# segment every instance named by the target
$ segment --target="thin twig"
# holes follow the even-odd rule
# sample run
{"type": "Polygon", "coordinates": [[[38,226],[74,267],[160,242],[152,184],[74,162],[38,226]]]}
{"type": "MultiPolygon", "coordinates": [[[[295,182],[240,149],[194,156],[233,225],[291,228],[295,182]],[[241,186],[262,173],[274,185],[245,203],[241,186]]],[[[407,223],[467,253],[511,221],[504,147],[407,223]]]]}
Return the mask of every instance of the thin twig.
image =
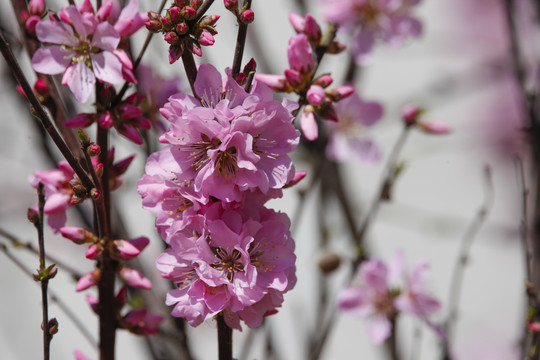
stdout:
{"type": "Polygon", "coordinates": [[[205,14],[208,10],[215,0],[206,0],[199,8],[197,11],[196,17],[194,18],[193,23],[197,23],[205,14]]]}
{"type": "MultiPolygon", "coordinates": [[[[97,344],[96,340],[92,336],[90,332],[84,325],[80,320],[79,316],[74,314],[70,309],[60,298],[52,289],[47,289],[50,296],[50,300],[56,304],[68,317],[74,324],[81,333],[85,338],[92,346],[96,346],[97,344]]],[[[22,272],[33,279],[33,275],[31,273],[9,250],[5,245],[0,243],[0,251],[4,253],[8,259],[12,261],[22,272]]]]}
{"type": "Polygon", "coordinates": [[[522,220],[521,222],[520,231],[523,249],[525,256],[525,260],[527,281],[532,285],[533,279],[532,261],[533,259],[532,250],[529,238],[529,230],[528,226],[529,222],[528,211],[528,204],[529,190],[526,183],[525,174],[523,163],[521,157],[517,156],[515,161],[518,169],[519,178],[522,191],[522,220]]]}
{"type": "MultiPolygon", "coordinates": [[[[244,23],[240,21],[240,17],[238,17],[238,21],[239,27],[237,35],[236,47],[235,49],[232,68],[232,74],[233,78],[236,78],[240,71],[245,45],[248,24],[244,23]]],[[[246,9],[250,9],[251,7],[252,0],[246,0],[245,3],[246,9]]]]}
{"type": "Polygon", "coordinates": [[[460,296],[465,270],[468,260],[472,244],[479,230],[485,221],[493,203],[494,199],[494,193],[490,166],[486,166],[484,170],[484,198],[483,203],[472,222],[466,231],[460,246],[459,255],[454,268],[450,283],[448,306],[449,310],[447,318],[445,322],[446,341],[443,345],[443,352],[442,357],[445,359],[451,359],[451,349],[457,316],[460,296]]]}

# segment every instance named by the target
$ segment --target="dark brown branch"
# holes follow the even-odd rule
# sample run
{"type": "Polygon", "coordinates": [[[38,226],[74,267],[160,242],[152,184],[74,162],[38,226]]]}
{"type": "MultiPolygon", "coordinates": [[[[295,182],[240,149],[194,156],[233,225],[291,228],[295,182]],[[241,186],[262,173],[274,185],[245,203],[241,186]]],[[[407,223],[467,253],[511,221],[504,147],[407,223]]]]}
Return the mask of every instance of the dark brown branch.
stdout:
{"type": "Polygon", "coordinates": [[[195,97],[199,98],[199,94],[196,94],[195,90],[194,85],[197,75],[197,69],[195,61],[193,55],[190,51],[185,50],[182,55],[182,58],[185,71],[190,84],[191,89],[195,97]]]}
{"type": "MultiPolygon", "coordinates": [[[[245,45],[247,34],[247,29],[248,25],[240,21],[240,17],[238,17],[238,23],[239,27],[237,35],[237,39],[233,61],[232,70],[232,75],[234,79],[240,72],[245,45]]],[[[247,4],[246,9],[250,9],[252,0],[246,0],[245,3],[247,4]]]]}
{"type": "Polygon", "coordinates": [[[221,313],[216,316],[217,323],[218,337],[218,346],[219,360],[233,360],[232,353],[232,330],[226,323],[222,314],[221,313]]]}

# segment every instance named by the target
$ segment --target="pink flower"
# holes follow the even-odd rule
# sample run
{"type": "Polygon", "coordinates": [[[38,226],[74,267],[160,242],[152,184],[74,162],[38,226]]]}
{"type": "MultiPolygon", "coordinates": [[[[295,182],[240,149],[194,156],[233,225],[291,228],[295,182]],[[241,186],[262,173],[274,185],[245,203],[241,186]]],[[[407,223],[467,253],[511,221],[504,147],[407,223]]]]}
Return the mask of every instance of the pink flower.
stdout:
{"type": "MultiPolygon", "coordinates": [[[[44,212],[47,216],[47,222],[56,234],[66,222],[66,211],[72,204],[72,199],[74,194],[70,182],[73,178],[74,172],[69,164],[65,161],[58,162],[58,169],[48,170],[37,170],[34,175],[29,177],[29,181],[33,188],[37,188],[39,183],[43,183],[45,197],[44,212]]],[[[37,209],[37,203],[34,207],[37,209]]]]}
{"type": "Polygon", "coordinates": [[[157,265],[163,276],[177,283],[179,288],[168,292],[167,305],[175,305],[172,315],[185,317],[190,325],[195,326],[223,311],[226,316],[229,326],[240,329],[239,320],[244,320],[249,327],[260,325],[263,317],[281,305],[283,293],[291,289],[295,283],[295,265],[294,244],[289,233],[289,221],[286,215],[262,208],[260,206],[241,210],[224,210],[221,203],[216,203],[207,209],[203,216],[192,217],[189,225],[169,238],[170,249],[158,258],[157,265]]]}
{"type": "Polygon", "coordinates": [[[273,99],[272,92],[265,86],[256,82],[249,94],[228,75],[224,83],[217,70],[209,64],[202,64],[194,86],[200,101],[188,95],[181,93],[171,97],[161,112],[171,123],[169,130],[160,137],[160,141],[172,145],[170,151],[182,170],[177,175],[180,182],[193,181],[194,191],[206,198],[212,196],[223,201],[241,201],[244,191],[255,190],[268,195],[269,189],[281,189],[294,175],[294,166],[287,154],[297,146],[299,134],[292,124],[291,106],[289,102],[283,104],[273,99]]]}
{"type": "Polygon", "coordinates": [[[376,40],[381,40],[393,46],[399,46],[409,37],[418,37],[422,32],[422,24],[415,18],[410,15],[411,9],[418,4],[421,0],[398,0],[394,1],[380,0],[330,0],[325,2],[324,16],[327,20],[338,25],[343,29],[354,35],[352,50],[357,64],[363,64],[369,61],[372,50],[376,40]]]}
{"type": "Polygon", "coordinates": [[[127,329],[131,332],[140,335],[152,335],[157,333],[157,328],[163,321],[165,317],[158,315],[150,314],[147,309],[136,309],[130,311],[122,318],[123,322],[123,327],[127,329]]]}
{"type": "Polygon", "coordinates": [[[445,336],[441,330],[429,321],[428,316],[440,310],[440,303],[434,298],[424,293],[423,286],[427,268],[427,263],[422,263],[415,267],[410,275],[404,273],[404,257],[402,252],[398,252],[388,266],[378,260],[373,260],[362,263],[358,271],[358,278],[359,284],[351,286],[341,291],[338,297],[338,305],[341,310],[361,317],[369,316],[371,320],[368,330],[369,338],[376,344],[384,343],[390,334],[392,323],[396,321],[399,310],[420,318],[423,321],[441,336],[445,336]],[[405,284],[401,285],[400,281],[405,275],[405,284]]]}
{"type": "Polygon", "coordinates": [[[374,125],[382,116],[383,112],[383,108],[379,103],[364,101],[356,93],[341,101],[335,106],[338,122],[326,122],[329,134],[329,140],[326,150],[327,157],[335,161],[341,162],[352,159],[354,157],[365,163],[371,164],[376,162],[379,157],[379,151],[376,145],[371,141],[363,137],[364,128],[374,125]]]}
{"type": "Polygon", "coordinates": [[[38,23],[36,27],[36,33],[39,40],[44,43],[49,43],[54,45],[38,49],[34,55],[32,61],[33,68],[38,72],[53,75],[63,73],[62,84],[68,86],[78,101],[85,102],[93,91],[96,78],[112,84],[118,84],[123,80],[122,69],[122,62],[114,53],[120,41],[120,36],[113,26],[106,22],[101,22],[90,12],[81,12],[76,6],[70,5],[62,10],[59,16],[60,20],[43,21],[38,23]]]}

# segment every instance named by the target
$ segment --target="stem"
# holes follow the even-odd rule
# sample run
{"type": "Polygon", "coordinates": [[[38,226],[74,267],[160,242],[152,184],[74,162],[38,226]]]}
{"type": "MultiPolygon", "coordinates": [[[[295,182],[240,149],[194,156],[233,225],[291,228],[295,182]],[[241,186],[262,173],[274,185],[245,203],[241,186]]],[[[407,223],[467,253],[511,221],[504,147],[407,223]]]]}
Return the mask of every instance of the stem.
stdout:
{"type": "Polygon", "coordinates": [[[391,330],[389,338],[386,340],[385,345],[388,351],[389,358],[392,360],[401,360],[401,358],[398,347],[397,340],[397,316],[395,316],[390,320],[391,322],[391,330]]]}
{"type": "Polygon", "coordinates": [[[206,0],[199,8],[197,12],[196,16],[193,21],[193,23],[197,23],[204,15],[210,7],[215,0],[206,0]]]}
{"type": "Polygon", "coordinates": [[[38,191],[38,207],[39,213],[38,220],[35,224],[38,233],[39,257],[40,266],[39,271],[41,284],[42,306],[42,317],[43,339],[43,356],[44,360],[50,360],[50,343],[52,339],[52,335],[49,328],[48,307],[48,297],[47,293],[49,278],[48,276],[43,276],[46,268],[45,259],[44,232],[43,227],[44,211],[45,197],[43,189],[44,187],[42,183],[39,183],[37,191],[38,191]]]}
{"type": "Polygon", "coordinates": [[[195,97],[199,98],[198,94],[196,94],[194,86],[194,83],[196,79],[197,75],[197,69],[196,64],[194,60],[193,54],[189,51],[188,50],[184,50],[182,57],[184,68],[190,84],[191,89],[195,97]]]}
{"type": "MultiPolygon", "coordinates": [[[[243,23],[238,19],[239,28],[237,36],[236,46],[233,60],[232,73],[232,77],[235,78],[239,74],[240,70],[246,41],[247,31],[248,24],[243,23]]],[[[246,0],[246,9],[250,9],[252,0],[246,0]]]]}
{"type": "Polygon", "coordinates": [[[46,131],[47,131],[62,154],[87,189],[92,189],[94,185],[62,138],[58,133],[52,123],[47,113],[36,97],[11,50],[3,35],[0,32],[0,51],[6,60],[14,76],[21,86],[25,94],[33,108],[32,112],[41,122],[46,131]]]}
{"type": "Polygon", "coordinates": [[[484,200],[482,205],[472,222],[467,229],[460,246],[459,256],[454,269],[450,283],[448,306],[449,310],[448,316],[445,322],[446,337],[446,341],[443,345],[443,359],[451,359],[451,349],[450,349],[453,339],[453,334],[455,330],[455,326],[458,310],[459,300],[466,266],[473,241],[481,226],[484,222],[492,205],[494,195],[490,166],[486,166],[484,170],[485,183],[484,190],[484,200]]]}
{"type": "Polygon", "coordinates": [[[529,239],[529,230],[528,226],[529,222],[528,211],[528,202],[529,190],[526,183],[525,174],[523,163],[520,157],[516,157],[516,165],[518,168],[519,176],[522,189],[522,219],[520,228],[520,232],[524,254],[525,254],[526,278],[531,285],[533,281],[532,268],[533,264],[532,263],[533,256],[531,246],[529,239]]]}
{"type": "Polygon", "coordinates": [[[233,360],[232,353],[232,329],[227,325],[225,321],[222,312],[216,316],[217,321],[218,335],[218,342],[219,360],[233,360]]]}

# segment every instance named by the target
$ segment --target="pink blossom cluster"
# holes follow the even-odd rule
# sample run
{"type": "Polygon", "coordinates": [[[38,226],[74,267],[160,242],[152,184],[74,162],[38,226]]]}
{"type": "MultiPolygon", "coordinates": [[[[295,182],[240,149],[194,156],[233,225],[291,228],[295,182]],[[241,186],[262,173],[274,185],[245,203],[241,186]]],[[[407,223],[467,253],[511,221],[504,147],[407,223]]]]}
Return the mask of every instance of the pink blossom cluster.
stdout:
{"type": "Polygon", "coordinates": [[[179,93],[170,97],[161,111],[170,123],[169,129],[160,137],[160,141],[170,145],[148,157],[146,173],[138,183],[138,190],[143,199],[143,207],[156,214],[156,227],[170,248],[158,258],[157,265],[163,276],[175,282],[178,288],[169,292],[166,303],[174,306],[173,315],[183,317],[194,326],[219,314],[223,315],[229,326],[240,330],[240,319],[251,327],[259,325],[265,315],[273,313],[283,300],[282,294],[292,288],[296,280],[294,274],[295,266],[294,243],[290,236],[288,216],[265,208],[266,199],[280,196],[282,188],[295,181],[295,169],[288,155],[298,144],[299,133],[292,124],[293,118],[291,112],[298,106],[286,100],[282,102],[274,100],[272,90],[256,81],[248,93],[229,74],[223,81],[220,73],[210,64],[201,64],[194,84],[195,96],[179,93]]]}
{"type": "Polygon", "coordinates": [[[358,269],[356,283],[341,291],[338,298],[338,306],[344,312],[363,317],[369,316],[371,318],[367,334],[374,343],[381,344],[390,336],[392,325],[401,311],[417,317],[425,322],[440,336],[444,336],[441,329],[431,323],[428,317],[440,310],[441,306],[438,300],[427,294],[423,290],[428,264],[424,261],[415,266],[410,273],[405,273],[405,261],[403,252],[398,252],[388,265],[379,260],[372,260],[362,263],[358,269]]]}
{"type": "Polygon", "coordinates": [[[340,26],[340,28],[352,34],[353,38],[351,49],[356,63],[360,65],[369,61],[376,41],[382,41],[388,43],[392,46],[400,46],[408,37],[419,37],[422,32],[422,25],[420,21],[410,15],[411,10],[421,1],[419,0],[324,0],[324,15],[327,20],[340,26]]]}
{"type": "Polygon", "coordinates": [[[290,38],[287,53],[290,68],[284,71],[284,75],[260,74],[254,76],[257,80],[266,84],[276,91],[285,92],[295,92],[307,103],[302,112],[300,119],[300,126],[305,137],[309,140],[317,140],[319,133],[316,115],[321,118],[333,121],[338,121],[333,104],[349,96],[354,92],[354,88],[348,84],[329,90],[325,89],[334,82],[330,74],[324,74],[314,79],[318,60],[314,57],[323,48],[326,53],[338,53],[344,50],[344,46],[335,40],[328,44],[323,44],[322,30],[314,18],[309,14],[304,18],[297,14],[291,12],[289,19],[297,34],[290,38]]]}
{"type": "Polygon", "coordinates": [[[52,45],[39,48],[35,53],[32,59],[32,66],[37,72],[50,75],[63,74],[62,84],[68,86],[77,100],[85,103],[94,89],[96,79],[111,84],[118,84],[125,80],[132,82],[137,82],[132,72],[133,64],[127,52],[123,49],[125,40],[143,25],[146,19],[144,14],[138,13],[138,6],[136,0],[131,0],[129,4],[120,11],[119,4],[110,0],[105,1],[96,13],[89,0],[85,0],[81,5],[71,5],[63,9],[57,14],[50,14],[49,21],[38,21],[35,27],[35,33],[40,42],[52,45]]]}

